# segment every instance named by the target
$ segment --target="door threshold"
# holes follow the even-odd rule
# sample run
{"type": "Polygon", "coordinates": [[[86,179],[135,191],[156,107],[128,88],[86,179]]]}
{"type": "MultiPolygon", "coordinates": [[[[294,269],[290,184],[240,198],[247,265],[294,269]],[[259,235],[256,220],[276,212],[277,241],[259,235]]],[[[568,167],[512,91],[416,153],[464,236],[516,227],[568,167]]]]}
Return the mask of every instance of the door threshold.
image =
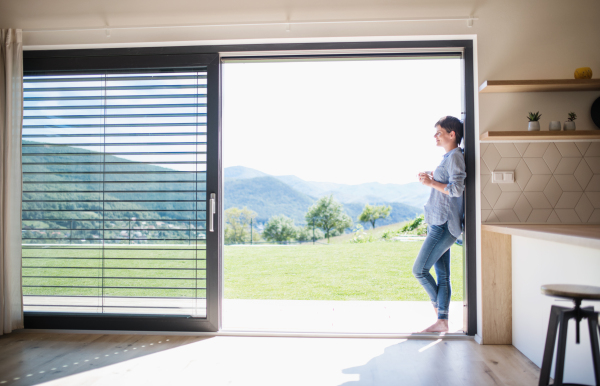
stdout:
{"type": "Polygon", "coordinates": [[[473,340],[473,337],[462,333],[392,333],[366,332],[308,332],[286,331],[258,331],[236,330],[222,330],[217,333],[218,336],[246,336],[269,337],[293,337],[316,338],[356,338],[379,339],[432,339],[455,340],[473,340]]]}
{"type": "Polygon", "coordinates": [[[12,331],[15,333],[44,333],[67,334],[91,334],[114,335],[129,335],[196,336],[216,337],[220,336],[231,337],[286,337],[309,338],[348,338],[371,339],[418,339],[465,340],[473,340],[474,336],[469,336],[463,333],[399,333],[337,332],[306,332],[284,331],[258,331],[236,330],[222,330],[218,332],[199,332],[177,331],[138,331],[116,330],[77,330],[55,329],[22,329],[12,331]]]}

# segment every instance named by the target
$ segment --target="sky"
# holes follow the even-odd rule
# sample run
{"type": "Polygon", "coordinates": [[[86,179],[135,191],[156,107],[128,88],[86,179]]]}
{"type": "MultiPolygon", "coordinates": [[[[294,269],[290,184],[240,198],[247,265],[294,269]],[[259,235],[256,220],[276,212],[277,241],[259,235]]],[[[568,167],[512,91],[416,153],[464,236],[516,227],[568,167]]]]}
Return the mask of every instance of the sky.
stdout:
{"type": "MultiPolygon", "coordinates": [[[[245,166],[273,175],[295,175],[305,180],[351,184],[374,182],[402,184],[415,181],[418,171],[433,170],[441,160],[443,150],[434,146],[434,123],[444,115],[460,116],[461,98],[460,59],[387,59],[337,60],[223,63],[223,152],[224,166],[245,166]]],[[[156,152],[157,146],[143,145],[152,142],[179,142],[181,145],[160,145],[160,151],[205,151],[204,145],[194,145],[195,140],[206,141],[202,135],[196,137],[194,126],[169,127],[168,122],[198,122],[194,116],[182,118],[151,118],[151,123],[164,122],[162,127],[134,127],[127,124],[148,122],[148,118],[121,117],[103,118],[104,111],[110,114],[175,113],[206,112],[205,108],[186,107],[154,109],[155,103],[201,103],[192,94],[205,92],[194,87],[206,80],[187,79],[153,80],[149,84],[165,84],[195,85],[190,89],[123,90],[107,91],[109,95],[190,94],[191,98],[167,100],[157,99],[110,99],[105,109],[102,101],[84,100],[25,102],[27,106],[86,106],[76,110],[26,110],[27,124],[54,124],[55,128],[24,128],[24,139],[42,142],[68,143],[94,151],[123,152],[124,146],[110,146],[116,143],[137,144],[128,151],[143,152],[138,155],[120,155],[134,161],[156,161],[161,166],[181,170],[204,170],[204,165],[168,163],[178,160],[203,160],[205,155],[143,155],[144,152],[156,152]],[[98,128],[71,128],[71,124],[100,124],[104,122],[124,125],[120,127],[98,128]],[[148,104],[148,109],[110,108],[120,104],[148,104]],[[135,134],[176,132],[182,135],[156,136],[135,134]],[[41,134],[69,134],[68,137],[36,137],[41,134]],[[64,116],[87,114],[97,118],[69,118],[64,116]],[[103,134],[104,130],[108,136],[85,136],[91,133],[103,134]]],[[[86,75],[87,81],[62,83],[48,82],[26,84],[26,96],[57,96],[102,95],[103,77],[86,75]],[[100,87],[95,91],[56,91],[32,92],[30,87],[66,87],[100,87]]],[[[121,74],[107,78],[112,86],[132,84],[144,85],[146,81],[120,81],[121,74]]],[[[178,74],[154,74],[159,77],[178,74]]]]}
{"type": "Polygon", "coordinates": [[[440,117],[447,115],[461,117],[461,64],[459,59],[388,59],[382,60],[267,62],[224,63],[223,68],[223,152],[224,166],[245,166],[273,175],[295,175],[305,180],[351,184],[374,182],[402,184],[417,181],[416,175],[419,171],[432,170],[440,163],[444,150],[435,146],[434,125],[440,117]]]}
{"type": "MultiPolygon", "coordinates": [[[[157,166],[183,171],[205,171],[207,166],[197,161],[205,161],[206,142],[205,127],[196,124],[206,122],[206,116],[195,117],[193,113],[206,113],[206,107],[196,105],[207,102],[205,96],[195,96],[206,92],[205,71],[178,73],[146,73],[99,75],[33,76],[25,77],[24,87],[25,105],[23,140],[47,143],[72,144],[76,147],[96,152],[119,153],[120,158],[140,162],[156,162],[157,166]],[[144,114],[179,114],[189,114],[184,117],[144,116],[144,114]],[[102,100],[103,95],[122,98],[102,100]],[[32,125],[51,125],[51,127],[29,127],[32,125]],[[154,98],[135,99],[131,97],[141,96],[154,98]],[[28,100],[28,98],[47,98],[43,100],[28,100]],[[55,99],[64,97],[75,98],[67,100],[55,99]],[[190,126],[176,126],[179,122],[190,126]],[[103,127],[103,123],[117,125],[103,127]],[[135,78],[123,81],[122,77],[135,78]],[[125,85],[126,89],[114,89],[125,85]],[[158,152],[178,154],[155,154],[158,152]],[[76,128],[72,125],[85,125],[76,128]],[[139,87],[135,91],[131,86],[139,87]],[[182,161],[188,164],[176,163],[182,161]],[[140,80],[140,76],[147,79],[140,80]],[[101,99],[88,99],[96,97],[101,99]]],[[[78,161],[74,157],[70,162],[78,161]]],[[[50,147],[47,152],[54,152],[50,147]]]]}

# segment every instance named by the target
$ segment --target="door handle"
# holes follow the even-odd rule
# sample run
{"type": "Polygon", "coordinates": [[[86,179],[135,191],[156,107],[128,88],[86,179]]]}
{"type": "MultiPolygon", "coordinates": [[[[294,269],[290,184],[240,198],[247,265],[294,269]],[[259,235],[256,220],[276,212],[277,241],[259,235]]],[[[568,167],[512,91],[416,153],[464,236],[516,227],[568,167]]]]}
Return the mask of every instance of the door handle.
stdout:
{"type": "Polygon", "coordinates": [[[210,194],[209,207],[209,215],[208,219],[209,221],[209,232],[214,232],[214,217],[216,210],[216,196],[215,192],[210,194]]]}

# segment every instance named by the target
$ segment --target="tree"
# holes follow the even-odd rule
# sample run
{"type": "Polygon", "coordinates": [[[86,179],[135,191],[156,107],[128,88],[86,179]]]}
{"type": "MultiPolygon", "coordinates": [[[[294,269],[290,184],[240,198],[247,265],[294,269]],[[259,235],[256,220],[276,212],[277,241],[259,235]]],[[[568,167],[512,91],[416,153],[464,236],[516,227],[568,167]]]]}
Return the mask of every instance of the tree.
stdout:
{"type": "Polygon", "coordinates": [[[307,226],[303,228],[301,227],[297,227],[297,237],[296,237],[298,241],[305,241],[303,242],[313,241],[313,236],[315,240],[319,240],[324,238],[325,237],[323,232],[319,229],[314,229],[314,233],[312,228],[311,226],[307,226]]]}
{"type": "Polygon", "coordinates": [[[231,244],[244,243],[249,238],[251,221],[257,217],[257,213],[244,207],[242,210],[236,207],[232,207],[224,211],[225,217],[225,243],[231,244]]]}
{"type": "Polygon", "coordinates": [[[313,224],[324,231],[325,235],[329,242],[330,237],[343,233],[345,229],[353,226],[353,223],[351,219],[343,210],[343,206],[330,195],[322,197],[314,204],[310,207],[305,215],[305,219],[310,227],[313,224]]]}
{"type": "Polygon", "coordinates": [[[280,242],[285,242],[290,241],[296,238],[297,233],[297,229],[292,219],[284,215],[278,215],[270,218],[263,231],[262,235],[265,239],[269,241],[280,242]]]}
{"type": "Polygon", "coordinates": [[[380,219],[384,219],[388,217],[392,209],[391,206],[387,206],[383,205],[379,206],[374,206],[366,204],[361,214],[359,215],[358,220],[361,222],[370,222],[373,228],[375,228],[375,224],[376,220],[380,219]]]}

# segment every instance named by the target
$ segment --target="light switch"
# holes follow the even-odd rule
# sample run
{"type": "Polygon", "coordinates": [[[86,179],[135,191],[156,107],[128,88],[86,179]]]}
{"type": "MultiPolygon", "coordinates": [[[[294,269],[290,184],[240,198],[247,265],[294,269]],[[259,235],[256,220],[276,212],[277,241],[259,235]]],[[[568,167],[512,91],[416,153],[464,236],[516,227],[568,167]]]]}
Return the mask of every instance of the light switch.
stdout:
{"type": "Polygon", "coordinates": [[[494,171],[492,174],[492,183],[514,183],[514,171],[494,171]]]}

